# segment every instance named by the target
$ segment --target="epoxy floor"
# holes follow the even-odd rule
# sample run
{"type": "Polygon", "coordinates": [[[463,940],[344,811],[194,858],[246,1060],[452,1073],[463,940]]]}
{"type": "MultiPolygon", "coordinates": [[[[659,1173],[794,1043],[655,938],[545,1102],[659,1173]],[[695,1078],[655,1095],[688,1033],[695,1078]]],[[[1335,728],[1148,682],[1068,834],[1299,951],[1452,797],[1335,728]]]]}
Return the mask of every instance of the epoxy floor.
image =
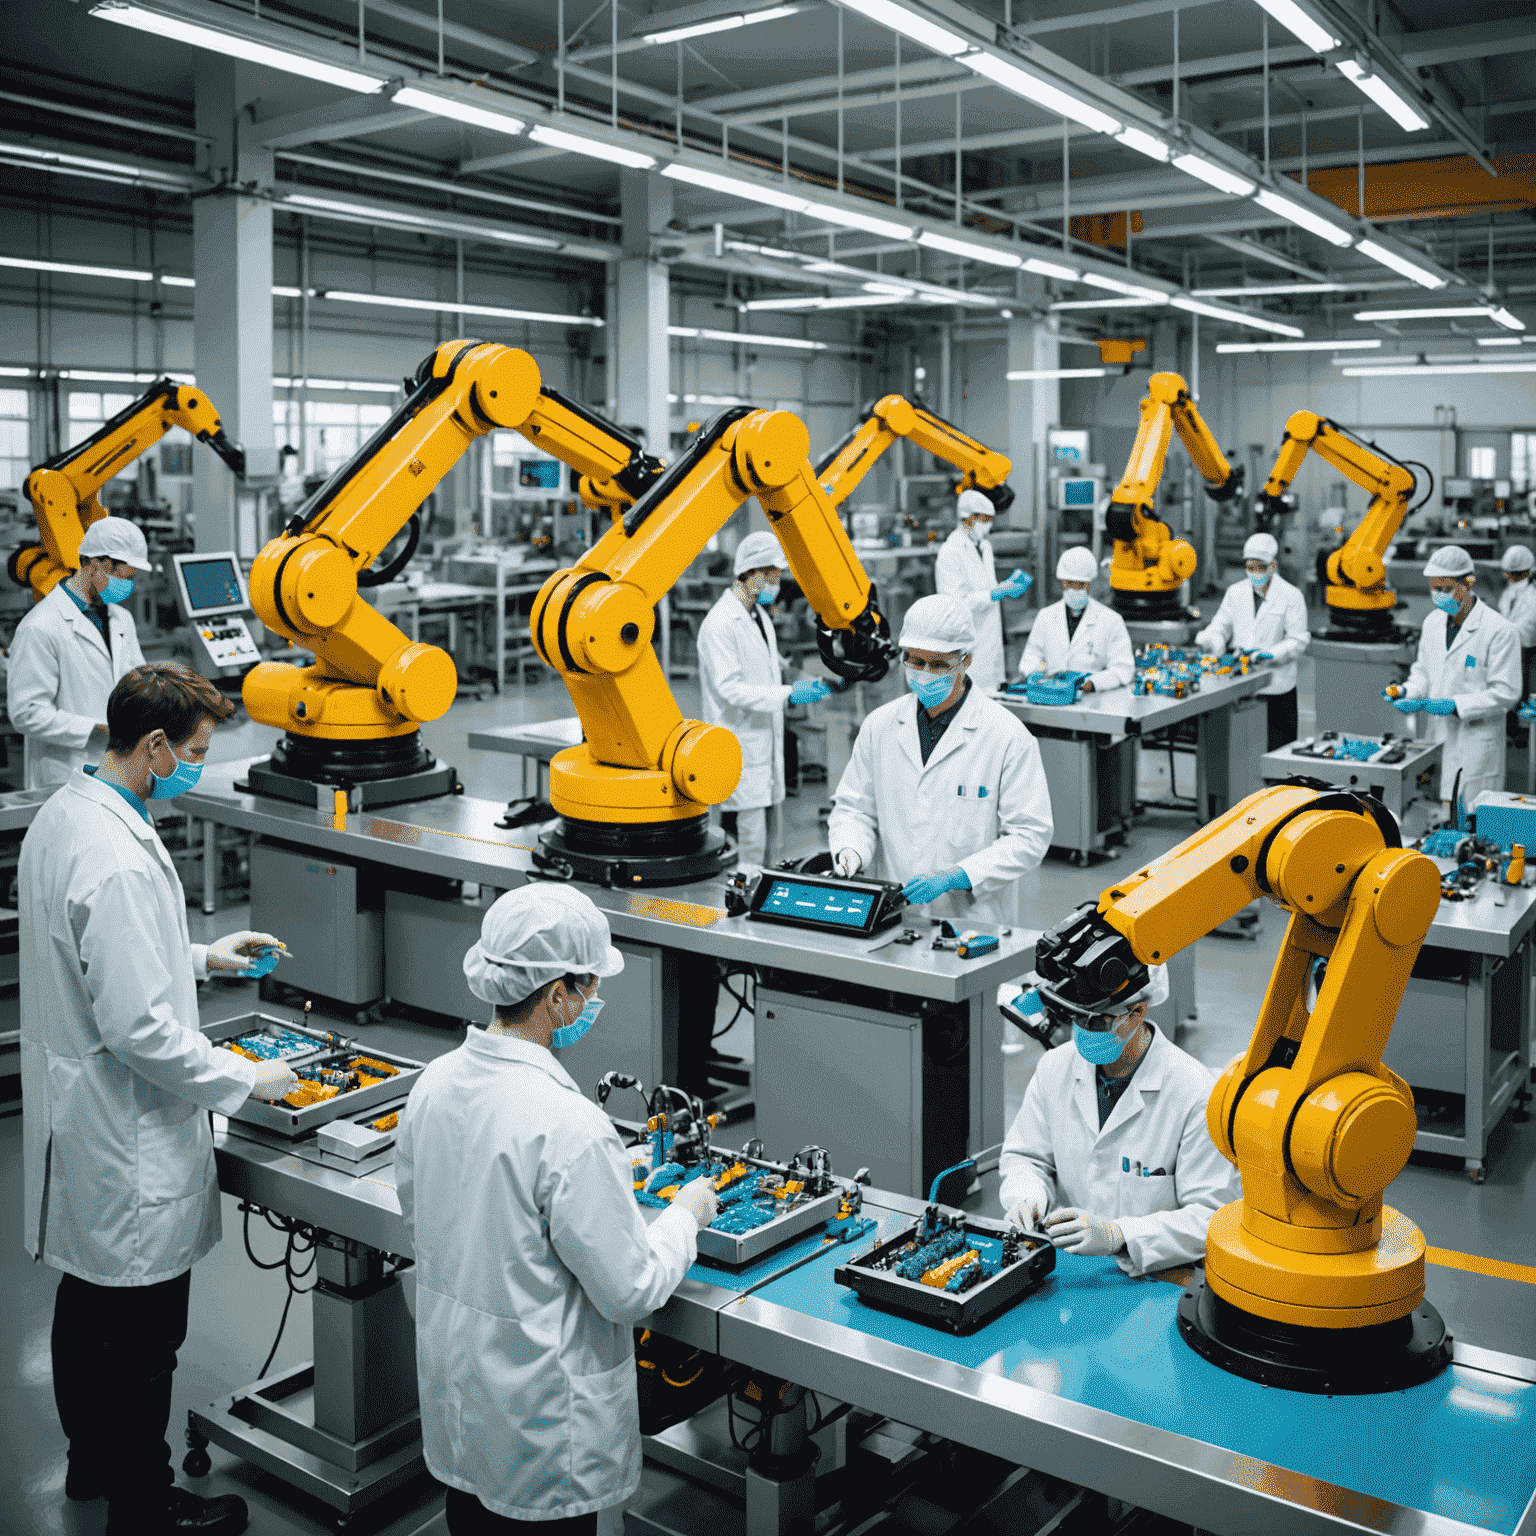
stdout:
{"type": "MultiPolygon", "coordinates": [[[[0,1121],[0,1290],[5,1299],[5,1325],[0,1330],[0,1534],[95,1536],[104,1528],[105,1504],[70,1504],[63,1495],[65,1445],[53,1408],[48,1341],[56,1274],[29,1261],[23,1249],[21,1122],[16,1116],[0,1121]]],[[[1418,1223],[1432,1247],[1536,1267],[1536,1131],[1506,1120],[1491,1145],[1487,1183],[1473,1187],[1456,1162],[1416,1157],[1390,1189],[1387,1200],[1418,1223]]],[[[171,1439],[178,1458],[186,1411],[249,1383],[269,1350],[286,1295],[280,1274],[256,1270],[246,1259],[236,1205],[225,1197],[223,1242],[194,1272],[189,1335],[176,1376],[171,1439]]],[[[1207,937],[1196,946],[1199,1015],[1181,1043],[1216,1069],[1244,1046],[1283,932],[1283,914],[1269,908],[1256,942],[1207,937]]],[[[470,795],[512,799],[520,792],[510,758],[467,749],[469,730],[569,714],[564,688],[551,681],[482,701],[463,700],[425,733],[432,749],[458,766],[470,795]]],[[[1536,1287],[1431,1265],[1428,1293],[1460,1340],[1519,1356],[1536,1359],[1536,1287]]],[[[1138,825],[1127,851],[1083,871],[1052,857],[1025,882],[1025,910],[1043,926],[1126,870],[1174,845],[1194,830],[1191,820],[1157,812],[1138,825]]],[[[201,1492],[239,1492],[252,1507],[252,1531],[280,1536],[325,1530],[328,1512],[213,1448],[214,1472],[194,1486],[201,1492]]],[[[420,1530],[441,1533],[440,1496],[415,1487],[354,1520],[352,1530],[402,1536],[420,1530]]],[[[421,1057],[433,1057],[457,1043],[458,1033],[390,1022],[371,1028],[370,1040],[421,1057]]],[[[817,841],[816,809],[827,793],[818,785],[786,803],[786,847],[799,848],[817,841]]],[[[257,1006],[254,983],[209,982],[201,992],[205,1018],[222,1017],[257,1006]]],[[[309,1356],[310,1310],[302,1295],[292,1307],[273,1371],[298,1363],[309,1356]]],[[[249,724],[219,730],[212,755],[218,761],[265,751],[274,733],[249,724]]],[[[1041,1053],[1028,1043],[1005,1063],[1008,1113],[1015,1112],[1041,1053]]],[[[238,906],[205,920],[195,905],[188,910],[195,939],[243,927],[248,913],[238,906]]],[[[282,1252],[278,1236],[255,1220],[250,1241],[258,1257],[271,1261],[282,1252]]],[[[1143,770],[1143,796],[1167,793],[1166,764],[1148,761],[1143,770]]],[[[744,1022],[721,1040],[723,1050],[750,1057],[750,1025],[744,1022]]],[[[685,679],[675,686],[683,710],[697,709],[697,683],[685,679]]],[[[1310,668],[1302,664],[1303,733],[1310,729],[1310,668]]],[[[996,1199],[993,1175],[981,1200],[996,1199]]]]}

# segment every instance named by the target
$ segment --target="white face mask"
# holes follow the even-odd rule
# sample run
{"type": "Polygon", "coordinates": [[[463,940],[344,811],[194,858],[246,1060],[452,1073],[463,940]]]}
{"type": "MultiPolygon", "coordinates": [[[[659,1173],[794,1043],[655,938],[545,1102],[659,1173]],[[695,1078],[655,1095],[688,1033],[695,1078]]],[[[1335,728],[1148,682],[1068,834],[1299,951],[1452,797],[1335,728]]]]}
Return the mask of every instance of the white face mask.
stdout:
{"type": "Polygon", "coordinates": [[[990,532],[990,523],[979,520],[973,520],[966,523],[966,530],[972,541],[978,545],[986,539],[990,532]]]}
{"type": "Polygon", "coordinates": [[[1064,600],[1067,607],[1074,612],[1080,612],[1086,607],[1089,595],[1087,591],[1075,589],[1065,589],[1064,594],[1064,600]]]}

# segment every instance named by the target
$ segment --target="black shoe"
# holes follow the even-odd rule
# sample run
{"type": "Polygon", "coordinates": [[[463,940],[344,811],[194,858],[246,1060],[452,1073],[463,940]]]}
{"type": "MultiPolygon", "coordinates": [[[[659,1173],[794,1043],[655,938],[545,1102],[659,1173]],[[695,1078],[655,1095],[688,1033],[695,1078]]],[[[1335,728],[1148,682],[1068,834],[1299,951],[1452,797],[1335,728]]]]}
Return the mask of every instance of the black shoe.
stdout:
{"type": "Polygon", "coordinates": [[[66,1497],[73,1501],[89,1502],[102,1497],[104,1488],[99,1476],[92,1470],[83,1466],[77,1466],[71,1461],[68,1468],[65,1486],[66,1497]]]}
{"type": "Polygon", "coordinates": [[[249,1522],[246,1502],[238,1496],[203,1497],[177,1486],[167,1490],[164,1505],[151,1514],[142,1506],[109,1505],[107,1536],[238,1536],[249,1522]]]}

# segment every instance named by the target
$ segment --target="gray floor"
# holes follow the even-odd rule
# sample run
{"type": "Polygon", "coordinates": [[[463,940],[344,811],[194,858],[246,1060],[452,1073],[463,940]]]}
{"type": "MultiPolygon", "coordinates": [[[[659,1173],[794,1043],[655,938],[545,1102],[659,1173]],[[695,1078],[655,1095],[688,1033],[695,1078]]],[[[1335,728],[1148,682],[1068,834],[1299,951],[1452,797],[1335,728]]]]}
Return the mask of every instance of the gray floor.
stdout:
{"type": "MultiPolygon", "coordinates": [[[[28,1262],[20,1243],[22,1188],[20,1120],[0,1120],[0,1230],[11,1236],[0,1248],[0,1292],[6,1299],[7,1323],[0,1335],[0,1530],[95,1536],[104,1526],[104,1504],[70,1504],[63,1498],[64,1444],[52,1404],[48,1338],[56,1275],[28,1262]]],[[[1536,1133],[1507,1122],[1494,1141],[1486,1185],[1474,1187],[1454,1164],[1416,1158],[1389,1191],[1389,1201],[1418,1223],[1432,1246],[1536,1266],[1536,1133]]],[[[225,1242],[199,1266],[193,1282],[190,1333],[176,1378],[171,1437],[178,1457],[186,1410],[249,1383],[270,1347],[285,1294],[281,1276],[256,1270],[246,1261],[235,1204],[225,1199],[225,1242]]],[[[1209,1065],[1219,1067],[1243,1047],[1283,933],[1283,915],[1269,907],[1256,942],[1206,938],[1196,946],[1199,1016],[1182,1043],[1209,1065]]],[[[471,795],[507,799],[520,793],[508,758],[467,749],[467,733],[476,728],[569,714],[569,700],[559,683],[546,683],[482,702],[464,700],[425,733],[432,748],[457,765],[471,795]]],[[[1459,1339],[1536,1359],[1536,1295],[1527,1285],[1431,1266],[1428,1291],[1459,1339]]],[[[1138,826],[1128,850],[1085,871],[1051,858],[1025,884],[1026,910],[1042,925],[1103,888],[1115,875],[1173,846],[1192,830],[1191,822],[1159,813],[1138,826]]],[[[252,1530],[282,1536],[325,1529],[324,1512],[214,1450],[214,1471],[199,1490],[242,1493],[252,1507],[252,1530]]],[[[403,1536],[422,1528],[442,1530],[438,1503],[426,1495],[391,1500],[375,1520],[360,1519],[353,1527],[403,1536]]],[[[369,1035],[377,1044],[430,1057],[456,1044],[456,1033],[385,1023],[369,1035]]],[[[816,839],[816,808],[826,797],[819,785],[786,803],[786,845],[797,847],[816,839]]],[[[274,1370],[305,1360],[309,1353],[310,1309],[302,1296],[293,1304],[274,1370]]],[[[204,1016],[220,1017],[255,1006],[254,983],[214,983],[204,988],[204,1016]]],[[[264,750],[274,733],[249,724],[219,731],[215,759],[249,756],[264,750]]],[[[1009,1114],[1018,1106],[1041,1053],[1028,1043],[1005,1064],[1009,1114]]],[[[207,920],[192,908],[193,937],[210,937],[245,924],[246,910],[236,907],[207,920]]],[[[277,1236],[259,1222],[252,1226],[252,1247],[265,1260],[281,1253],[277,1236]]],[[[741,1024],[722,1040],[723,1049],[750,1057],[750,1027],[741,1024]]],[[[1166,766],[1148,763],[1142,793],[1166,793],[1166,766]]],[[[697,709],[697,684],[684,680],[675,688],[684,711],[697,709]]],[[[1305,666],[1301,685],[1304,705],[1312,693],[1305,666]]]]}

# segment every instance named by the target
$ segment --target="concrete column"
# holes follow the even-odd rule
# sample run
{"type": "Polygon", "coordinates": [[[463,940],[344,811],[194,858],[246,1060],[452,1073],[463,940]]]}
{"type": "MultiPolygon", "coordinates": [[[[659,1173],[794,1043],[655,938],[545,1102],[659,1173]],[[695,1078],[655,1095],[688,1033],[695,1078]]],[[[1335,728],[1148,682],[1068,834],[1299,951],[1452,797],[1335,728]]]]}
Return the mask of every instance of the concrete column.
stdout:
{"type": "MultiPolygon", "coordinates": [[[[1016,381],[1008,384],[1008,452],[1014,467],[1011,479],[1017,494],[1009,515],[1011,526],[1041,528],[1050,522],[1046,503],[1046,440],[1048,428],[1060,424],[1060,386],[1058,381],[1016,381]]],[[[1041,321],[1025,316],[1008,321],[1008,371],[1033,370],[1059,367],[1060,350],[1053,321],[1041,321]]]]}
{"type": "Polygon", "coordinates": [[[649,451],[664,458],[669,455],[669,273],[665,264],[651,260],[651,240],[665,229],[672,216],[672,184],[657,173],[641,171],[621,172],[622,258],[613,266],[609,318],[610,395],[619,425],[644,427],[649,451]]]}
{"type": "MultiPolygon", "coordinates": [[[[257,94],[251,67],[220,56],[198,53],[195,63],[196,120],[199,131],[213,136],[205,150],[206,167],[220,189],[194,200],[194,362],[198,382],[219,410],[226,433],[246,448],[248,480],[278,474],[272,414],[273,334],[273,217],[271,203],[249,193],[271,187],[274,156],[259,143],[249,109],[257,94]]],[[[243,528],[237,512],[236,478],[213,453],[199,450],[194,455],[195,536],[197,549],[234,548],[246,555],[255,554],[267,531],[255,527],[249,500],[243,528]]]]}

